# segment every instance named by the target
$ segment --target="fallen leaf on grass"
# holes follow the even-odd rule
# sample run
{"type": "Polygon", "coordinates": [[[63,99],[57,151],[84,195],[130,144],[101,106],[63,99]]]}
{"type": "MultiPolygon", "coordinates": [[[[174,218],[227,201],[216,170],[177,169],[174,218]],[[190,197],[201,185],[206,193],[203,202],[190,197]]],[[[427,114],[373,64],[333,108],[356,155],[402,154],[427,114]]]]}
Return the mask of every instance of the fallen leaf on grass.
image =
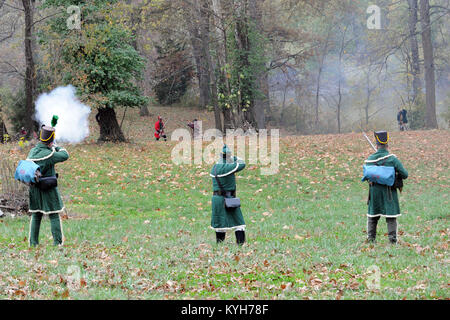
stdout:
{"type": "Polygon", "coordinates": [[[62,298],[68,298],[69,296],[69,291],[67,288],[62,294],[62,298]]]}
{"type": "Polygon", "coordinates": [[[296,234],[295,237],[295,239],[301,241],[305,239],[305,238],[296,234]]]}
{"type": "Polygon", "coordinates": [[[318,286],[322,285],[323,281],[321,279],[317,278],[313,278],[311,279],[310,280],[310,284],[313,286],[318,286]]]}
{"type": "Polygon", "coordinates": [[[22,290],[15,290],[14,295],[18,296],[21,295],[19,296],[24,296],[27,294],[22,290]]]}
{"type": "Polygon", "coordinates": [[[351,290],[355,290],[359,288],[360,284],[360,283],[356,281],[353,281],[349,283],[348,286],[351,290]]]}

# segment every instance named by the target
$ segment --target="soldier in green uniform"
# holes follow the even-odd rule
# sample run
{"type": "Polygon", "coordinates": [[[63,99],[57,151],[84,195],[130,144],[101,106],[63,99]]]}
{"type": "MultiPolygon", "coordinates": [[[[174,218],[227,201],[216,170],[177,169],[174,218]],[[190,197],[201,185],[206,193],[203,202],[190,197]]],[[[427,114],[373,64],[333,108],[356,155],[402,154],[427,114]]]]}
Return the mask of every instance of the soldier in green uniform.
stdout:
{"type": "Polygon", "coordinates": [[[224,203],[224,197],[231,198],[236,196],[236,181],[235,174],[245,168],[245,162],[235,156],[232,158],[230,149],[224,144],[221,157],[218,162],[213,167],[210,173],[213,184],[212,211],[211,227],[216,231],[216,239],[217,243],[223,242],[227,231],[235,231],[236,240],[238,245],[242,245],[245,241],[245,222],[240,207],[231,209],[226,209],[224,203]]]}
{"type": "MultiPolygon", "coordinates": [[[[369,193],[367,230],[369,242],[375,242],[377,224],[381,216],[385,217],[387,224],[389,241],[393,244],[397,243],[397,217],[401,216],[396,185],[392,187],[370,182],[369,193]]],[[[394,167],[398,178],[405,179],[408,177],[408,173],[396,156],[389,153],[388,148],[389,134],[385,131],[374,132],[377,145],[377,151],[373,154],[365,161],[365,165],[376,165],[394,167]]]]}
{"type": "MultiPolygon", "coordinates": [[[[39,234],[40,226],[43,215],[48,215],[51,223],[51,230],[53,237],[54,245],[63,245],[63,234],[61,222],[59,214],[64,210],[63,203],[57,187],[53,187],[47,190],[42,190],[36,185],[31,185],[29,192],[29,211],[32,215],[30,224],[29,241],[30,246],[35,246],[39,244],[39,234]]],[[[39,138],[40,141],[30,152],[27,160],[32,161],[37,164],[43,177],[56,177],[55,164],[66,161],[69,157],[68,152],[63,148],[54,146],[55,128],[47,126],[42,126],[39,138]]]]}

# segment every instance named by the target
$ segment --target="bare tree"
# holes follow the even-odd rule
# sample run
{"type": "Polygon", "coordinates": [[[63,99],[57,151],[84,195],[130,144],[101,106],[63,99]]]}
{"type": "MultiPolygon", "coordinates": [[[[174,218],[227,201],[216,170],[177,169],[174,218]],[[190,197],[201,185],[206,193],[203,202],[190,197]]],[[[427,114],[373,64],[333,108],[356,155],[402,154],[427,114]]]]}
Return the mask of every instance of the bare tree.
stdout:
{"type": "Polygon", "coordinates": [[[318,69],[316,86],[315,105],[315,129],[318,130],[319,118],[319,101],[320,93],[321,77],[323,69],[325,58],[328,52],[329,47],[330,43],[331,31],[331,23],[328,28],[326,37],[322,47],[322,49],[318,56],[318,65],[319,63],[318,69]]]}
{"type": "Polygon", "coordinates": [[[185,21],[189,36],[196,68],[196,76],[198,80],[199,90],[199,105],[204,108],[211,105],[214,105],[215,127],[222,131],[222,126],[220,112],[217,99],[216,72],[215,64],[212,60],[210,51],[211,49],[211,28],[215,28],[215,21],[218,18],[214,9],[214,3],[210,0],[181,0],[185,21]]]}
{"type": "Polygon", "coordinates": [[[419,55],[419,51],[416,31],[416,27],[418,20],[418,0],[408,0],[409,12],[408,19],[409,33],[409,37],[411,56],[411,72],[413,76],[413,89],[412,104],[417,103],[417,99],[421,92],[420,66],[419,55]]]}
{"type": "Polygon", "coordinates": [[[338,92],[337,113],[337,117],[338,133],[342,132],[341,131],[341,113],[342,93],[342,89],[341,91],[342,83],[342,61],[345,48],[348,43],[345,40],[346,35],[348,27],[344,25],[344,31],[343,29],[342,37],[340,43],[338,58],[338,92]]]}
{"type": "MultiPolygon", "coordinates": [[[[133,37],[132,44],[135,50],[139,52],[139,40],[141,28],[141,22],[142,24],[141,18],[142,10],[140,6],[143,4],[133,4],[130,14],[131,30],[133,37]]],[[[141,105],[139,113],[141,117],[145,117],[150,115],[149,111],[146,105],[141,105]]],[[[138,86],[142,89],[144,85],[140,79],[136,82],[138,82],[138,86]]],[[[128,5],[132,4],[133,0],[127,0],[128,5]]]]}
{"type": "Polygon", "coordinates": [[[192,5],[188,7],[188,13],[185,17],[189,32],[197,69],[197,77],[199,82],[200,100],[200,107],[206,107],[210,102],[210,80],[208,55],[209,51],[209,14],[207,10],[208,4],[206,0],[192,0],[192,5]]]}
{"type": "MultiPolygon", "coordinates": [[[[224,71],[224,66],[229,65],[229,57],[227,45],[228,38],[227,34],[228,30],[228,26],[226,22],[226,18],[231,13],[229,12],[232,8],[232,5],[229,0],[211,0],[212,7],[213,21],[216,31],[215,42],[215,49],[217,61],[214,70],[218,72],[223,79],[225,84],[225,89],[228,96],[231,92],[229,80],[224,71]]],[[[225,131],[234,127],[232,112],[231,108],[222,108],[223,122],[223,130],[225,131]]]]}
{"type": "Polygon", "coordinates": [[[424,57],[425,80],[426,92],[426,128],[437,128],[436,109],[435,82],[435,71],[432,40],[430,18],[430,9],[429,0],[420,0],[420,11],[422,31],[422,42],[424,57]]]}
{"type": "MultiPolygon", "coordinates": [[[[256,121],[257,129],[263,129],[266,127],[265,120],[265,110],[269,109],[268,104],[270,103],[269,98],[268,71],[264,69],[256,77],[256,88],[259,92],[259,95],[255,99],[253,109],[253,116],[256,121]]],[[[255,28],[261,32],[262,32],[264,28],[263,24],[262,3],[265,0],[250,0],[249,3],[249,15],[251,20],[254,24],[255,28]]]]}
{"type": "Polygon", "coordinates": [[[25,83],[25,103],[26,113],[25,126],[29,136],[33,130],[33,121],[32,117],[34,113],[34,107],[33,103],[35,90],[35,79],[36,75],[34,59],[33,54],[33,37],[32,33],[33,23],[33,14],[34,0],[22,0],[23,7],[25,16],[25,31],[24,35],[25,57],[26,62],[25,83]]]}

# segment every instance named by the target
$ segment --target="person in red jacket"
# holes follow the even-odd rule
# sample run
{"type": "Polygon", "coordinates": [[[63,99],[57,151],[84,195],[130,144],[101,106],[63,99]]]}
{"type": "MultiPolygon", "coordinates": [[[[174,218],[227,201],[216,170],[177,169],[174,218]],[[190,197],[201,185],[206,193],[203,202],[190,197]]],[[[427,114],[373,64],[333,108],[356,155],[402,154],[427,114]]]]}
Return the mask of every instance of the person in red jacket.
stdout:
{"type": "Polygon", "coordinates": [[[154,134],[157,141],[159,141],[160,138],[163,138],[165,142],[166,140],[167,142],[167,137],[164,132],[164,124],[162,119],[159,115],[158,117],[158,121],[155,124],[155,132],[154,134]]]}

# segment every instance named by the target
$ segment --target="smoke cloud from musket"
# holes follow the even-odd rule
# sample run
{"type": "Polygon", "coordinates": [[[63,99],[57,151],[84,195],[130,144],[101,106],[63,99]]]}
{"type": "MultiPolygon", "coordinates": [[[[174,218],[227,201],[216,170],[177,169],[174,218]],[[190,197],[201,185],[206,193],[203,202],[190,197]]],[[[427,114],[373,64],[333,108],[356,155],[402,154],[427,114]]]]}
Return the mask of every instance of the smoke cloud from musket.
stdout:
{"type": "Polygon", "coordinates": [[[41,94],[36,101],[36,112],[34,118],[41,124],[49,125],[54,114],[60,117],[56,126],[55,139],[57,142],[70,143],[74,144],[82,142],[89,134],[89,124],[88,117],[91,111],[89,107],[80,102],[76,95],[76,89],[71,85],[64,87],[59,87],[48,93],[41,94]]]}

